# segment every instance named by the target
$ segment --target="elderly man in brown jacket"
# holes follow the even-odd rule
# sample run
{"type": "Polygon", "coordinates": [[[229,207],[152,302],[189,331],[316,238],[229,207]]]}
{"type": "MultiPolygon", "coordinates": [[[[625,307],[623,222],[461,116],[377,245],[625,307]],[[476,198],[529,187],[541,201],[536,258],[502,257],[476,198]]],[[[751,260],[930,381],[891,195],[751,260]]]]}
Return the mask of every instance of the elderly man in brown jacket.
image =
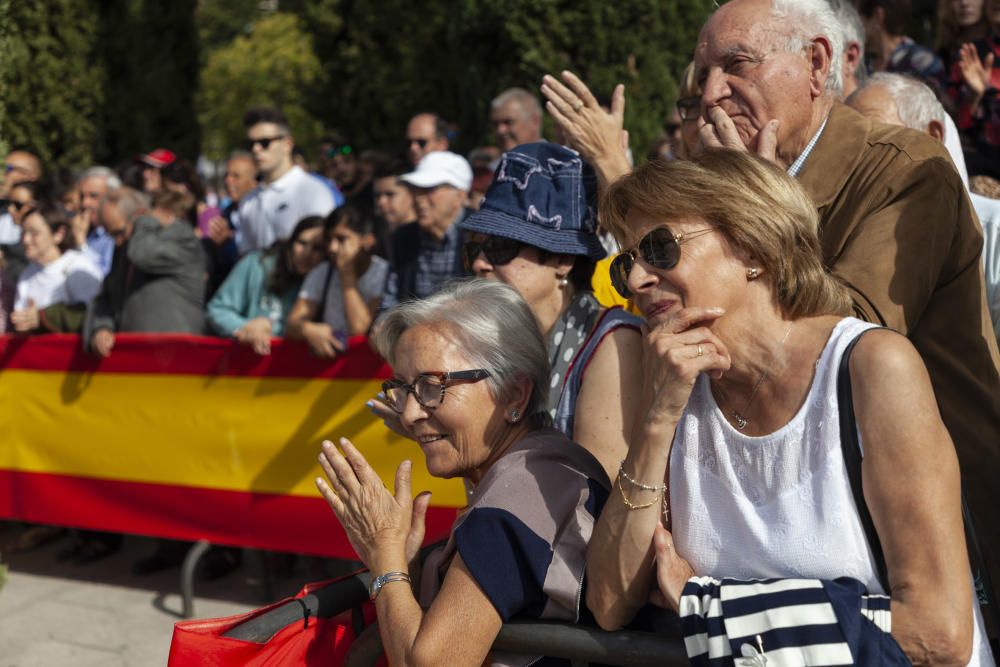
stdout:
{"type": "MultiPolygon", "coordinates": [[[[958,450],[964,487],[995,582],[1000,580],[1000,523],[995,518],[1000,499],[996,486],[1000,471],[1000,356],[990,325],[980,258],[984,237],[959,176],[942,146],[923,133],[873,122],[835,101],[840,84],[842,36],[826,0],[733,0],[716,11],[702,29],[695,55],[696,76],[703,91],[699,144],[755,151],[786,167],[813,197],[821,218],[821,236],[824,261],[851,289],[858,317],[894,328],[909,337],[927,365],[942,415],[958,450]]],[[[620,142],[624,105],[624,88],[616,88],[610,113],[602,111],[586,86],[572,74],[564,73],[562,82],[548,75],[542,85],[549,111],[577,149],[593,163],[603,181],[608,183],[629,170],[620,142]]]]}

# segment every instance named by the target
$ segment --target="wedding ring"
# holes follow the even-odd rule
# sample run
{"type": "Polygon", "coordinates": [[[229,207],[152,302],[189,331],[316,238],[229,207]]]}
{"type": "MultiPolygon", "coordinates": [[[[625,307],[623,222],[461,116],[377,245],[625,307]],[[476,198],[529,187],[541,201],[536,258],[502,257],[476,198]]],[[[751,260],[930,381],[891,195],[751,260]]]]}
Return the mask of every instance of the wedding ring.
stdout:
{"type": "Polygon", "coordinates": [[[703,346],[700,344],[699,343],[697,350],[697,356],[699,357],[703,355],[703,346]]]}
{"type": "Polygon", "coordinates": [[[578,100],[573,104],[572,108],[574,112],[579,112],[580,110],[583,106],[583,102],[579,100],[578,100]]]}

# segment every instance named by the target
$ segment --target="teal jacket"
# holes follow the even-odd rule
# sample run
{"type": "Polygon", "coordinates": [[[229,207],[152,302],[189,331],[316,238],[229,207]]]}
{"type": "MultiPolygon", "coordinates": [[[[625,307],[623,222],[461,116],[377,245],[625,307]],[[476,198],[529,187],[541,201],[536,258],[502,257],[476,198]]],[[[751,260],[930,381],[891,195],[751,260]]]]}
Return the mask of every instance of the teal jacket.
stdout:
{"type": "Polygon", "coordinates": [[[274,256],[264,256],[260,250],[249,253],[237,263],[208,304],[206,315],[210,328],[220,336],[231,337],[249,320],[259,317],[269,317],[272,322],[273,335],[277,337],[283,336],[286,319],[298,295],[301,281],[296,282],[280,295],[272,294],[267,288],[268,277],[273,269],[275,260],[274,256]]]}

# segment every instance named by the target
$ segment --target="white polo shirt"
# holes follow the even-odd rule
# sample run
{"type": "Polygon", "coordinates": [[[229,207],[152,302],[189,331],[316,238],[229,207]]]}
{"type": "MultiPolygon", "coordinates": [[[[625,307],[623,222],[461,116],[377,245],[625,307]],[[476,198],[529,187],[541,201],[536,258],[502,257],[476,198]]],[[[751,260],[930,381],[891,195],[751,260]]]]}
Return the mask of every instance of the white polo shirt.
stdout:
{"type": "Polygon", "coordinates": [[[296,224],[303,218],[310,216],[326,216],[334,209],[334,201],[331,192],[322,182],[297,166],[293,166],[288,172],[272,183],[259,185],[241,200],[239,207],[241,254],[254,250],[268,248],[275,240],[289,238],[296,224]]]}

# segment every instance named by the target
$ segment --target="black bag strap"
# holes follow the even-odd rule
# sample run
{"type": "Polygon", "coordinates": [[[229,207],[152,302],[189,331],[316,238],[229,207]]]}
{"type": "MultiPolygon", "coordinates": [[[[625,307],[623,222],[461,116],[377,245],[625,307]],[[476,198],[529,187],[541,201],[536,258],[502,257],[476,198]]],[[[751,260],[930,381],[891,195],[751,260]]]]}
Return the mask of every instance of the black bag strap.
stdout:
{"type": "Polygon", "coordinates": [[[328,260],[326,277],[324,281],[324,286],[316,312],[313,318],[313,322],[323,322],[325,317],[326,304],[334,269],[332,262],[328,260]]]}
{"type": "Polygon", "coordinates": [[[853,404],[849,362],[852,351],[863,335],[873,329],[866,329],[851,341],[845,349],[840,362],[837,381],[837,393],[839,413],[841,448],[854,499],[867,540],[872,552],[880,582],[887,595],[891,595],[887,567],[880,541],[864,496],[862,482],[862,452],[853,404]]]}
{"type": "MultiPolygon", "coordinates": [[[[841,447],[853,495],[867,540],[872,551],[880,581],[887,595],[891,595],[886,564],[880,541],[864,497],[862,483],[862,452],[853,405],[849,365],[851,353],[864,334],[884,327],[877,327],[860,332],[846,347],[839,365],[837,388],[840,427],[841,447]]],[[[987,628],[987,635],[995,655],[1000,655],[1000,643],[995,635],[1000,627],[1000,613],[989,573],[982,555],[970,512],[963,493],[962,498],[962,511],[968,554],[978,600],[987,628]]]]}

